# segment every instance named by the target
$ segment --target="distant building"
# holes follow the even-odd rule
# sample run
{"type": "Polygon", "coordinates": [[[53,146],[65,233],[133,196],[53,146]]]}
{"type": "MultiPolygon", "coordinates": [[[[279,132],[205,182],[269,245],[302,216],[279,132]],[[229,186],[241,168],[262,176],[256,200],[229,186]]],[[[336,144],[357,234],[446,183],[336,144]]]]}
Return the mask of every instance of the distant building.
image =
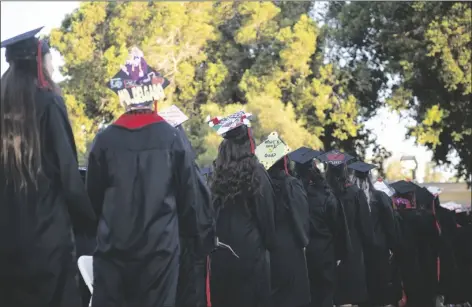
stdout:
{"type": "Polygon", "coordinates": [[[441,203],[452,202],[457,202],[455,203],[471,206],[471,189],[467,187],[467,183],[422,183],[425,187],[432,186],[440,188],[442,192],[439,196],[441,203]]]}

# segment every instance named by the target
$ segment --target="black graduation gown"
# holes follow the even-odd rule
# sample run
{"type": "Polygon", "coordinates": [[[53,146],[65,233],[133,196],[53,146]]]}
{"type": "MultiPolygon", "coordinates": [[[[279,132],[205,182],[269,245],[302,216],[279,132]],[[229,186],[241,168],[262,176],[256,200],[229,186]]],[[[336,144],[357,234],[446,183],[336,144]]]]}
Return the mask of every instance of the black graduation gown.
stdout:
{"type": "Polygon", "coordinates": [[[275,239],[274,204],[275,204],[274,193],[270,179],[263,166],[259,164],[256,169],[257,174],[260,178],[261,192],[257,199],[247,199],[247,204],[242,201],[235,203],[221,205],[216,203],[214,208],[218,211],[216,232],[220,241],[231,246],[239,257],[238,259],[227,250],[218,250],[211,255],[211,274],[210,278],[212,307],[263,307],[270,306],[271,287],[270,282],[270,259],[269,250],[273,250],[275,239]]]}
{"type": "Polygon", "coordinates": [[[213,225],[207,221],[200,219],[202,201],[191,153],[186,149],[177,130],[171,126],[156,114],[125,114],[96,137],[90,153],[87,175],[87,186],[91,201],[100,219],[97,236],[97,249],[94,255],[94,289],[92,305],[98,307],[127,305],[144,307],[151,306],[174,307],[175,303],[179,271],[180,249],[179,238],[201,244],[203,237],[213,225]]]}
{"type": "Polygon", "coordinates": [[[275,172],[275,174],[271,173],[271,178],[274,186],[276,201],[275,215],[276,235],[275,249],[270,253],[271,265],[272,301],[271,307],[293,307],[304,306],[310,302],[310,296],[309,283],[305,253],[304,249],[308,243],[309,219],[309,211],[306,193],[300,181],[292,176],[286,175],[284,171],[280,170],[275,172]]]}
{"type": "Polygon", "coordinates": [[[5,182],[9,175],[2,166],[0,173],[0,300],[1,306],[30,307],[71,307],[80,306],[80,298],[75,278],[77,271],[73,254],[72,225],[76,233],[91,233],[96,226],[96,219],[79,173],[75,143],[63,98],[51,92],[37,90],[36,98],[36,113],[41,144],[42,171],[38,179],[38,187],[36,191],[30,186],[26,194],[16,193],[11,185],[5,182]]]}
{"type": "Polygon", "coordinates": [[[309,233],[310,241],[306,249],[307,262],[310,284],[311,300],[310,307],[332,307],[334,298],[336,274],[336,262],[339,260],[344,260],[347,256],[350,249],[350,240],[343,208],[331,192],[330,190],[322,186],[308,185],[307,190],[310,220],[310,231],[309,233]]]}
{"type": "MultiPolygon", "coordinates": [[[[192,238],[188,239],[184,237],[180,237],[181,249],[179,275],[176,302],[176,307],[206,307],[207,300],[206,295],[206,263],[207,257],[214,247],[214,228],[208,228],[208,232],[203,235],[204,239],[203,245],[198,243],[199,242],[192,238]]],[[[199,208],[200,206],[201,220],[206,220],[208,224],[214,224],[214,212],[211,200],[211,196],[205,180],[201,174],[199,167],[194,163],[197,178],[198,186],[201,195],[199,208]]],[[[175,127],[180,133],[184,144],[189,151],[193,153],[193,149],[188,139],[182,126],[175,127]]]]}
{"type": "Polygon", "coordinates": [[[401,217],[400,224],[402,235],[401,243],[396,253],[400,267],[403,286],[409,306],[422,307],[427,307],[434,306],[435,298],[437,291],[437,270],[438,242],[438,235],[433,214],[425,210],[415,209],[403,209],[398,211],[401,217]]]}
{"type": "Polygon", "coordinates": [[[357,186],[351,185],[346,187],[345,193],[339,195],[335,195],[343,205],[350,235],[352,249],[345,261],[341,261],[340,265],[336,268],[337,274],[335,297],[335,303],[339,305],[346,304],[358,304],[368,301],[368,295],[366,279],[365,256],[366,250],[373,244],[373,229],[370,217],[369,206],[365,194],[357,186]]]}
{"type": "Polygon", "coordinates": [[[398,239],[396,233],[394,213],[391,199],[384,192],[375,190],[372,193],[372,199],[370,204],[371,210],[371,216],[374,232],[374,240],[373,244],[366,254],[367,281],[369,296],[369,304],[373,306],[395,304],[400,300],[402,295],[401,288],[401,283],[398,277],[395,264],[393,263],[394,257],[389,254],[396,249],[398,239]]]}

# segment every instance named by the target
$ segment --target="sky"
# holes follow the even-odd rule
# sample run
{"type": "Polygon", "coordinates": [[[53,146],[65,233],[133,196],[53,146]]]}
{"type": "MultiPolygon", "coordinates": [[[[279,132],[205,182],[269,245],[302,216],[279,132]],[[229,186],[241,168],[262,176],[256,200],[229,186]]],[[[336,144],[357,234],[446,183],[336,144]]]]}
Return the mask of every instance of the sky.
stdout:
{"type": "MultiPolygon", "coordinates": [[[[7,1],[9,2],[1,1],[1,39],[2,41],[17,35],[42,26],[45,28],[39,34],[45,34],[49,33],[51,29],[59,27],[65,15],[70,13],[79,6],[79,1],[7,1]]],[[[405,139],[407,128],[412,123],[405,119],[401,119],[398,115],[385,108],[379,110],[378,114],[366,123],[366,128],[372,129],[377,136],[378,142],[393,154],[392,159],[398,159],[403,155],[411,155],[415,156],[419,163],[417,176],[421,183],[424,172],[425,165],[432,160],[432,153],[426,147],[416,145],[414,139],[405,139]]],[[[54,81],[59,81],[63,78],[58,71],[63,62],[59,53],[53,51],[53,62],[55,69],[53,77],[54,81]]],[[[1,51],[1,73],[2,75],[9,65],[5,62],[4,52],[3,48],[1,51]]],[[[447,178],[452,175],[450,172],[443,172],[447,178]]]]}

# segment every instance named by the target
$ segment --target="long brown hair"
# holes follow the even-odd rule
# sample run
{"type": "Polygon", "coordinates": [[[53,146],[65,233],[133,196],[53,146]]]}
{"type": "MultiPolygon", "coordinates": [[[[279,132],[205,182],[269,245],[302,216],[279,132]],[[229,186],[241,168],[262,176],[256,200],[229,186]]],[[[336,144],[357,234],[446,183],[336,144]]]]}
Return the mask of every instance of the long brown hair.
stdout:
{"type": "MultiPolygon", "coordinates": [[[[0,93],[1,97],[0,108],[0,133],[1,141],[0,146],[2,167],[8,184],[13,184],[15,191],[26,190],[32,182],[36,189],[38,175],[41,169],[41,149],[38,120],[36,115],[35,96],[38,89],[37,60],[16,60],[9,62],[10,66],[6,72],[1,76],[1,89],[0,93]]],[[[56,93],[60,93],[58,86],[52,82],[52,78],[43,66],[42,70],[45,78],[51,89],[56,93]]]]}

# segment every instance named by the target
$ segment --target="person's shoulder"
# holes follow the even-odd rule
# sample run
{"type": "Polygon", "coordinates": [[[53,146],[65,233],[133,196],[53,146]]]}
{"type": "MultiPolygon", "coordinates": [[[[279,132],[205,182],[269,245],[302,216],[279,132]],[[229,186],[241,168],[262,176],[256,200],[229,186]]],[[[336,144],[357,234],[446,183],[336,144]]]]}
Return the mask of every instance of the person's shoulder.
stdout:
{"type": "Polygon", "coordinates": [[[65,103],[63,97],[56,93],[52,91],[39,89],[36,92],[36,100],[37,104],[47,107],[53,104],[62,108],[65,108],[65,103]]]}

